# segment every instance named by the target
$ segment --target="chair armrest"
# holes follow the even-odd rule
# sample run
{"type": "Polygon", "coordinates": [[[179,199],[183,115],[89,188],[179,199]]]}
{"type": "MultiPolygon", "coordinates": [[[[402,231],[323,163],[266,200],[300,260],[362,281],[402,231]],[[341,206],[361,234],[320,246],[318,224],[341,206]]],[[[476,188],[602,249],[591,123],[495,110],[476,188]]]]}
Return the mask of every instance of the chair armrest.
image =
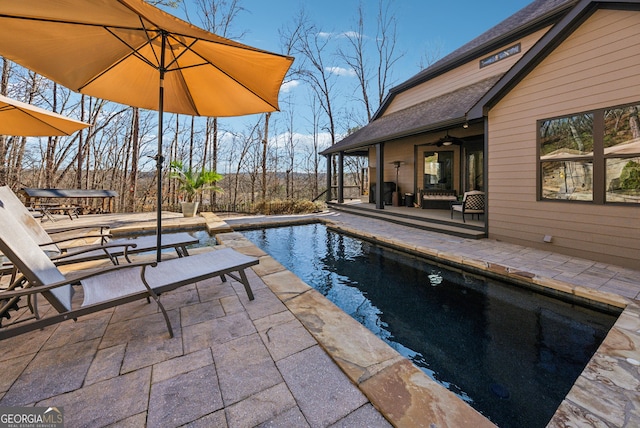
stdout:
{"type": "Polygon", "coordinates": [[[56,240],[51,240],[53,241],[47,243],[39,244],[40,246],[44,246],[66,242],[80,239],[89,238],[101,238],[101,242],[106,243],[106,239],[112,237],[112,235],[110,234],[97,234],[93,235],[85,235],[72,237],[56,240]]]}
{"type": "Polygon", "coordinates": [[[138,244],[134,243],[109,243],[105,244],[97,244],[83,247],[77,250],[73,251],[68,251],[74,249],[72,248],[62,254],[51,257],[51,260],[55,262],[55,261],[70,257],[89,252],[97,250],[105,250],[105,252],[108,256],[106,249],[111,248],[124,247],[125,249],[124,253],[127,254],[129,248],[136,248],[138,244]]]}
{"type": "Polygon", "coordinates": [[[109,229],[111,227],[107,224],[97,224],[99,225],[83,226],[73,226],[57,229],[47,229],[46,231],[49,235],[54,234],[86,229],[94,229],[100,226],[100,234],[103,234],[105,229],[109,229]]]}
{"type": "Polygon", "coordinates": [[[62,286],[75,284],[85,279],[122,269],[131,269],[140,268],[144,269],[147,266],[157,266],[157,261],[148,261],[146,262],[138,262],[122,265],[116,265],[95,271],[86,272],[74,272],[66,276],[65,280],[45,285],[25,288],[18,290],[0,292],[0,299],[8,299],[14,297],[26,296],[28,295],[37,294],[57,288],[62,286]]]}

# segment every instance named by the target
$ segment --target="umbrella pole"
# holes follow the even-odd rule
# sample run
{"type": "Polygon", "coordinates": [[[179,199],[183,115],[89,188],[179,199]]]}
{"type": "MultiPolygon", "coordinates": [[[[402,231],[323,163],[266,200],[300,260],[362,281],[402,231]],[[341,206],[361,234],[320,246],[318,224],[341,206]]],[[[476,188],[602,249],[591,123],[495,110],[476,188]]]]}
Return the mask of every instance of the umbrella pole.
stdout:
{"type": "Polygon", "coordinates": [[[158,149],[156,161],[157,171],[157,238],[156,261],[161,263],[162,231],[162,170],[163,158],[162,154],[163,132],[163,112],[164,90],[165,58],[166,33],[162,31],[162,37],[159,73],[159,91],[158,114],[158,149]]]}

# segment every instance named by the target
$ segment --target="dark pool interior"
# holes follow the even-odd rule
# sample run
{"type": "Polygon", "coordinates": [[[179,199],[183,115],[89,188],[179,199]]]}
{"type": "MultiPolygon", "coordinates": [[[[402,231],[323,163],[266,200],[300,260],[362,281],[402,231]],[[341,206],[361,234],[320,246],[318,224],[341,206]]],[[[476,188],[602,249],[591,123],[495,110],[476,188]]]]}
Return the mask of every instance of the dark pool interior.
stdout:
{"type": "Polygon", "coordinates": [[[544,427],[547,423],[616,320],[615,315],[536,293],[528,289],[448,269],[425,260],[332,231],[320,224],[245,231],[245,236],[409,359],[433,379],[456,394],[500,427],[544,427]]]}

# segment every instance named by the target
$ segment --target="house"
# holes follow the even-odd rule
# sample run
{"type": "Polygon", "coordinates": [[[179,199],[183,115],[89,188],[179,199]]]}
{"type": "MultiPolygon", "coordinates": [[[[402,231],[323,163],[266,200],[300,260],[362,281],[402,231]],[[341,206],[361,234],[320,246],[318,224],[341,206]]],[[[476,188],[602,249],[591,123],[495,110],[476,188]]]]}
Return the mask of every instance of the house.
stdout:
{"type": "Polygon", "coordinates": [[[338,203],[342,203],[342,164],[345,156],[364,155],[368,160],[368,174],[371,182],[369,200],[380,211],[389,203],[384,189],[415,194],[419,204],[434,193],[459,196],[470,190],[485,191],[484,231],[490,238],[636,269],[640,263],[640,37],[640,0],[614,1],[570,0],[538,0],[390,91],[370,123],[323,152],[329,163],[338,160],[338,203]]]}

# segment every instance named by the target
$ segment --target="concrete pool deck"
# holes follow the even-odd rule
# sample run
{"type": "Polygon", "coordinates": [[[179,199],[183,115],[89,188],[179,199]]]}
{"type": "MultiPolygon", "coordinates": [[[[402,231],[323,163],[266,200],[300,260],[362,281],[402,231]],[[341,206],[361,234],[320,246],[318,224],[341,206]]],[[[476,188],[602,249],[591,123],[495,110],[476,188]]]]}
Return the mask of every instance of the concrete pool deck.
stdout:
{"type": "MultiPolygon", "coordinates": [[[[346,214],[330,213],[308,216],[218,218],[210,215],[188,220],[168,212],[163,224],[167,229],[210,228],[220,231],[220,243],[261,258],[250,277],[257,299],[249,303],[238,284],[212,281],[185,288],[164,296],[177,336],[170,340],[154,306],[141,302],[4,341],[0,356],[4,371],[0,385],[0,406],[15,405],[64,406],[67,426],[352,426],[390,426],[381,414],[395,426],[492,426],[490,422],[439,385],[247,240],[228,229],[320,220],[340,230],[476,271],[481,271],[626,309],[553,418],[549,426],[640,426],[639,370],[640,318],[637,301],[640,290],[640,272],[487,240],[467,240],[346,214]]],[[[50,223],[47,227],[56,228],[88,222],[109,223],[119,231],[151,230],[154,216],[126,215],[82,216],[80,220],[50,223]]]]}

